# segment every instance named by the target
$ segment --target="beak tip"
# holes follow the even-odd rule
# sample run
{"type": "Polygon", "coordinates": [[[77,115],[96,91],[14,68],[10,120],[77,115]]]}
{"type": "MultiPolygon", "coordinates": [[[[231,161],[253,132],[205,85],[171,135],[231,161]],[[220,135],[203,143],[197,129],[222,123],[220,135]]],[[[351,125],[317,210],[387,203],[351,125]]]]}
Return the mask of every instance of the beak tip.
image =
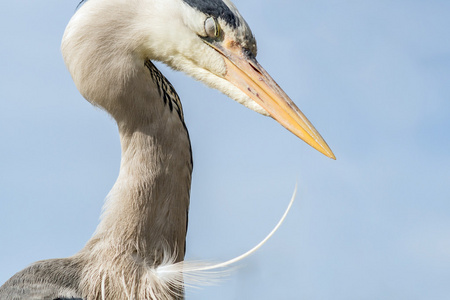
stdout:
{"type": "Polygon", "coordinates": [[[319,150],[321,153],[330,158],[334,160],[336,160],[336,158],[334,154],[328,146],[326,149],[323,149],[319,150]]]}
{"type": "MultiPolygon", "coordinates": [[[[319,137],[319,141],[315,140],[312,143],[310,140],[306,142],[315,149],[326,156],[334,160],[336,160],[336,158],[333,152],[323,138],[317,133],[319,137]]],[[[301,138],[305,141],[307,141],[303,139],[304,138],[301,138]]]]}

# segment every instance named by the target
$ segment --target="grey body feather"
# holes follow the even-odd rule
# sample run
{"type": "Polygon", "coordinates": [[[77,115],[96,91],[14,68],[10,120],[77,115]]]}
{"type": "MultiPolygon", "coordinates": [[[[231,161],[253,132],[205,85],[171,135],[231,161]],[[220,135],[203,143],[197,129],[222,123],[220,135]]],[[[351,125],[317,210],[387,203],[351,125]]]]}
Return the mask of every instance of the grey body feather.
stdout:
{"type": "Polygon", "coordinates": [[[17,273],[7,281],[4,285],[0,287],[0,299],[5,300],[51,300],[58,299],[62,300],[69,299],[82,299],[79,288],[81,269],[80,264],[75,262],[73,258],[66,258],[62,259],[54,259],[37,262],[23,270],[17,273]]]}

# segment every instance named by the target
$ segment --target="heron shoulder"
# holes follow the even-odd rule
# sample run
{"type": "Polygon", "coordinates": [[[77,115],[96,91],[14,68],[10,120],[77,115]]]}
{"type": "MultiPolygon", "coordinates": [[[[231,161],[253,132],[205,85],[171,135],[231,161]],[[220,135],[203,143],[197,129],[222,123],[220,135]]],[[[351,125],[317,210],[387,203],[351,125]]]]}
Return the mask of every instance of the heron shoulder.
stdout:
{"type": "Polygon", "coordinates": [[[66,258],[62,259],[55,259],[39,261],[17,273],[13,276],[0,287],[0,299],[34,300],[41,299],[58,299],[62,300],[71,299],[73,300],[82,299],[79,287],[81,269],[76,261],[71,258],[66,258]]]}

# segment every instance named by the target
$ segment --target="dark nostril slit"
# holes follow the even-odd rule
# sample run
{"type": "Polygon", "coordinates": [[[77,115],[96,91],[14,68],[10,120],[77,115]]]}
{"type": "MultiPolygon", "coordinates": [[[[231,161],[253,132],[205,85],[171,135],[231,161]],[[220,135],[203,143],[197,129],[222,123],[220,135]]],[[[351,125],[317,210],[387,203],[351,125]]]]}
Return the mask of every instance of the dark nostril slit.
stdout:
{"type": "Polygon", "coordinates": [[[255,67],[251,62],[250,65],[253,69],[255,71],[259,74],[262,75],[262,74],[259,69],[255,67]]]}

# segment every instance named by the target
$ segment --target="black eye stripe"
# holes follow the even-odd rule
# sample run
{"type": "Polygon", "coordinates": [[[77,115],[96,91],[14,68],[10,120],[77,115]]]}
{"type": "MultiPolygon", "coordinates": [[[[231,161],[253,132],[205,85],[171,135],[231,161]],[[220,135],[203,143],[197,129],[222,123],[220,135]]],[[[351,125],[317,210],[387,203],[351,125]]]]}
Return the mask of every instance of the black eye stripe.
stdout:
{"type": "Polygon", "coordinates": [[[240,25],[239,20],[225,3],[221,0],[210,0],[206,1],[202,0],[182,0],[187,4],[192,7],[208,15],[212,16],[216,18],[220,18],[233,28],[237,28],[240,25]]]}

